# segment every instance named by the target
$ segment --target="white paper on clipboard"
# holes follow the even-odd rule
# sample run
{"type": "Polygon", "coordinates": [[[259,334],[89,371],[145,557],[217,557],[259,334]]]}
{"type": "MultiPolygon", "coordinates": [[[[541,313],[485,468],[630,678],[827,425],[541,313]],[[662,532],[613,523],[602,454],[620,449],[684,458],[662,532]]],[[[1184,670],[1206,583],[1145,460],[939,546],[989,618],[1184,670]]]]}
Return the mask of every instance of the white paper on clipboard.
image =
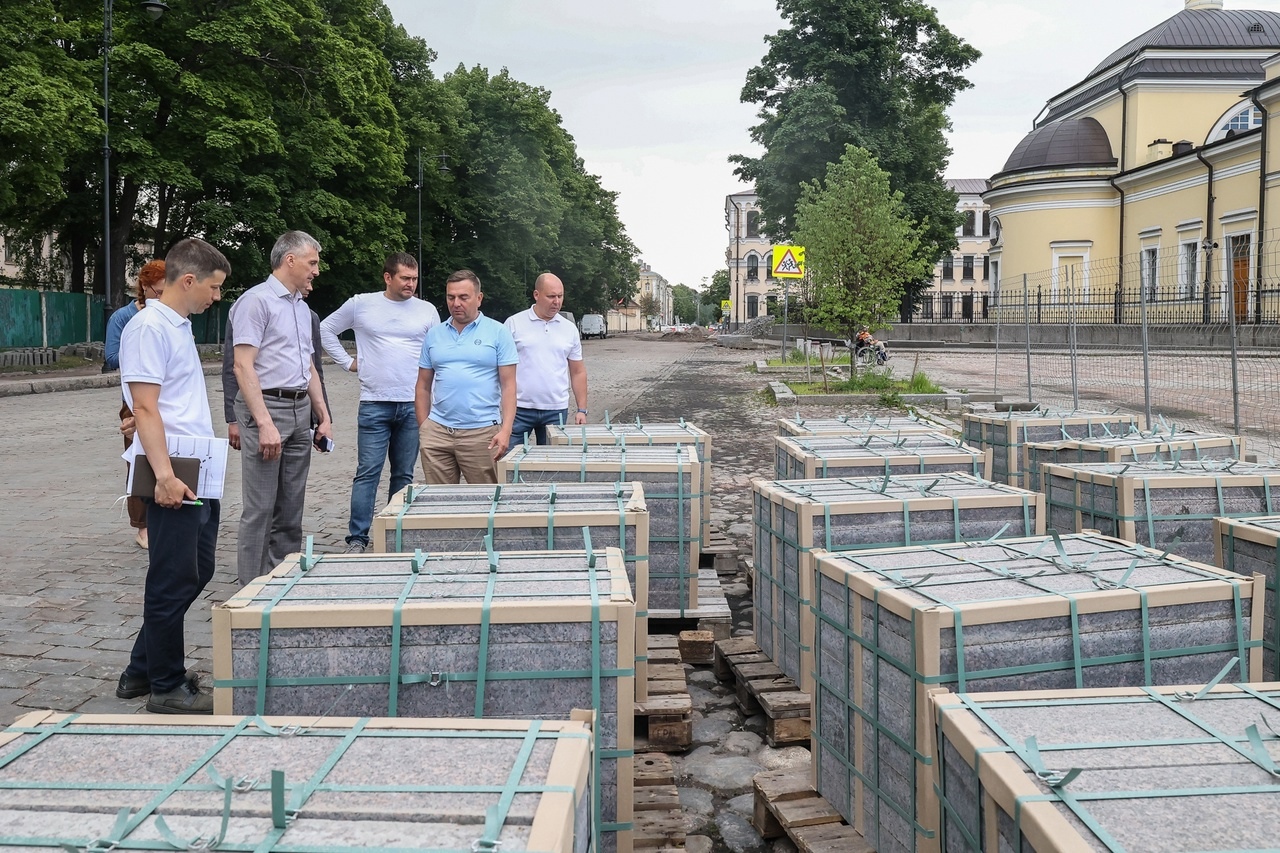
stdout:
{"type": "MultiPolygon", "coordinates": [[[[200,461],[197,499],[219,499],[223,497],[229,445],[226,438],[186,436],[167,436],[167,449],[170,457],[194,458],[200,461]]],[[[121,456],[130,463],[129,476],[126,486],[126,494],[131,493],[133,489],[134,456],[142,453],[141,443],[136,440],[121,456]]]]}

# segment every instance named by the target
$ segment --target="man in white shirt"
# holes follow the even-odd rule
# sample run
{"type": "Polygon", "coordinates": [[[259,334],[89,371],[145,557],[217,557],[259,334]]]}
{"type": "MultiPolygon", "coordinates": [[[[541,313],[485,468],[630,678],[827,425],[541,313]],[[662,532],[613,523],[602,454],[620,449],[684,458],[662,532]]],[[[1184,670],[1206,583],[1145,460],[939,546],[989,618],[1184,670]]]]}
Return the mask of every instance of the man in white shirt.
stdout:
{"type": "Polygon", "coordinates": [[[530,309],[509,317],[505,324],[512,333],[519,357],[517,370],[516,413],[509,449],[524,441],[527,433],[533,432],[539,445],[548,443],[546,425],[573,423],[584,424],[588,415],[587,391],[588,383],[578,331],[574,324],[559,314],[564,298],[564,286],[558,276],[545,272],[536,279],[533,294],[534,304],[530,309]],[[570,389],[576,402],[576,411],[572,419],[568,417],[570,389]]]}
{"type": "Polygon", "coordinates": [[[320,338],[326,352],[342,368],[359,374],[361,389],[358,417],[358,462],[351,495],[347,553],[358,553],[367,550],[376,494],[385,461],[390,458],[390,496],[411,483],[419,445],[419,430],[414,408],[418,360],[427,331],[441,321],[435,306],[416,297],[420,272],[414,257],[399,251],[386,258],[383,274],[385,291],[353,296],[320,324],[320,338]],[[337,336],[350,329],[356,333],[356,358],[347,353],[337,336]]]}
{"type": "Polygon", "coordinates": [[[152,299],[126,326],[121,338],[120,365],[124,397],[134,414],[137,432],[134,447],[145,456],[155,476],[154,497],[148,501],[149,565],[144,589],[143,620],[127,667],[120,677],[116,694],[125,700],[148,694],[147,711],[174,714],[212,714],[212,695],[199,690],[185,668],[184,622],[187,611],[213,577],[220,511],[219,500],[201,499],[175,474],[166,441],[173,436],[215,437],[203,369],[193,338],[190,315],[205,312],[220,297],[220,288],[231,268],[222,253],[202,240],[192,238],[177,242],[166,255],[165,288],[159,299],[152,299]]]}

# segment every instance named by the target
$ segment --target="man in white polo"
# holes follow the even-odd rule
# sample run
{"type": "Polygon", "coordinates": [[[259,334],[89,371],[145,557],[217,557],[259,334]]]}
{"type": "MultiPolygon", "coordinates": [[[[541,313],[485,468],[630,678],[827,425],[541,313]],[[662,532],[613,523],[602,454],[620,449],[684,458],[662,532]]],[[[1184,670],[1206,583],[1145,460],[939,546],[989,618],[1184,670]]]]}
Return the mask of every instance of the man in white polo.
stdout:
{"type": "Polygon", "coordinates": [[[151,301],[125,326],[120,346],[120,366],[124,397],[136,420],[136,440],[131,449],[143,453],[155,476],[154,494],[147,500],[148,570],[144,586],[143,619],[127,667],[119,678],[116,695],[126,700],[150,693],[147,711],[171,714],[212,714],[212,695],[199,690],[185,667],[184,623],[186,614],[214,574],[220,507],[219,500],[201,499],[175,474],[166,439],[177,436],[213,438],[214,434],[203,368],[192,335],[190,315],[205,312],[220,296],[220,288],[231,268],[222,253],[202,240],[191,238],[178,241],[166,255],[164,294],[151,301]]]}
{"type": "Polygon", "coordinates": [[[419,448],[419,432],[414,403],[418,360],[427,331],[441,322],[435,306],[416,297],[419,279],[418,262],[408,253],[398,252],[388,256],[383,270],[384,291],[354,295],[320,324],[320,338],[325,350],[341,368],[358,373],[361,388],[357,422],[357,468],[352,487],[346,552],[357,553],[367,550],[377,488],[386,459],[391,463],[389,494],[393,495],[411,482],[419,448]],[[337,335],[354,329],[357,351],[355,359],[345,351],[337,335]]]}
{"type": "Polygon", "coordinates": [[[514,338],[519,358],[517,371],[516,414],[509,449],[524,441],[527,433],[533,432],[538,444],[548,444],[546,426],[569,423],[585,424],[588,415],[587,390],[588,384],[579,333],[574,324],[559,314],[564,298],[564,285],[558,277],[550,273],[542,273],[535,281],[532,308],[508,317],[505,324],[514,338]],[[574,416],[569,418],[569,398],[571,389],[576,405],[574,416]]]}

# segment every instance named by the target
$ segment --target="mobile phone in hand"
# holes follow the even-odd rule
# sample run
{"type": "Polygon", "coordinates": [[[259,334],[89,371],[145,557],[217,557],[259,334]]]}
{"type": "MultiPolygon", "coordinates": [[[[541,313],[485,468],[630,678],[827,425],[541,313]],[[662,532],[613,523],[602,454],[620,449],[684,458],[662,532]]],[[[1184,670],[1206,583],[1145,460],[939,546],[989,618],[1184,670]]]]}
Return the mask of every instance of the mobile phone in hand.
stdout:
{"type": "Polygon", "coordinates": [[[328,437],[317,436],[314,440],[314,445],[319,452],[326,453],[332,452],[335,446],[335,443],[332,438],[328,437]]]}

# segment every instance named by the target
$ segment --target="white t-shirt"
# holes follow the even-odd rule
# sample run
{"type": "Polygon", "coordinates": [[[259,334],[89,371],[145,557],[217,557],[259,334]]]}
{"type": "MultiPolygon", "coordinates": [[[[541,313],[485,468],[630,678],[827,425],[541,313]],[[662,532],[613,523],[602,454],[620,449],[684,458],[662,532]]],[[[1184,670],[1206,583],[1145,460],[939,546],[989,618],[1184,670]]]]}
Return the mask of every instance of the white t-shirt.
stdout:
{"type": "Polygon", "coordinates": [[[571,390],[568,369],[568,361],[581,361],[583,357],[579,334],[575,325],[558,314],[549,321],[542,320],[531,308],[508,318],[505,325],[511,330],[518,354],[516,402],[518,407],[546,410],[559,410],[568,408],[571,390]]]}
{"type": "Polygon", "coordinates": [[[355,332],[362,401],[410,402],[414,400],[422,344],[428,330],[440,322],[439,314],[432,304],[416,297],[401,301],[390,299],[382,291],[353,296],[321,323],[321,343],[331,358],[345,370],[349,370],[354,358],[341,346],[338,335],[350,329],[355,332]]]}
{"type": "MultiPolygon", "coordinates": [[[[134,403],[129,383],[136,382],[160,385],[158,407],[167,437],[178,436],[214,437],[212,421],[204,372],[193,337],[191,322],[158,300],[150,300],[126,326],[122,335],[120,351],[120,375],[125,400],[132,410],[134,403]]],[[[139,441],[132,446],[141,452],[139,441]]]]}

